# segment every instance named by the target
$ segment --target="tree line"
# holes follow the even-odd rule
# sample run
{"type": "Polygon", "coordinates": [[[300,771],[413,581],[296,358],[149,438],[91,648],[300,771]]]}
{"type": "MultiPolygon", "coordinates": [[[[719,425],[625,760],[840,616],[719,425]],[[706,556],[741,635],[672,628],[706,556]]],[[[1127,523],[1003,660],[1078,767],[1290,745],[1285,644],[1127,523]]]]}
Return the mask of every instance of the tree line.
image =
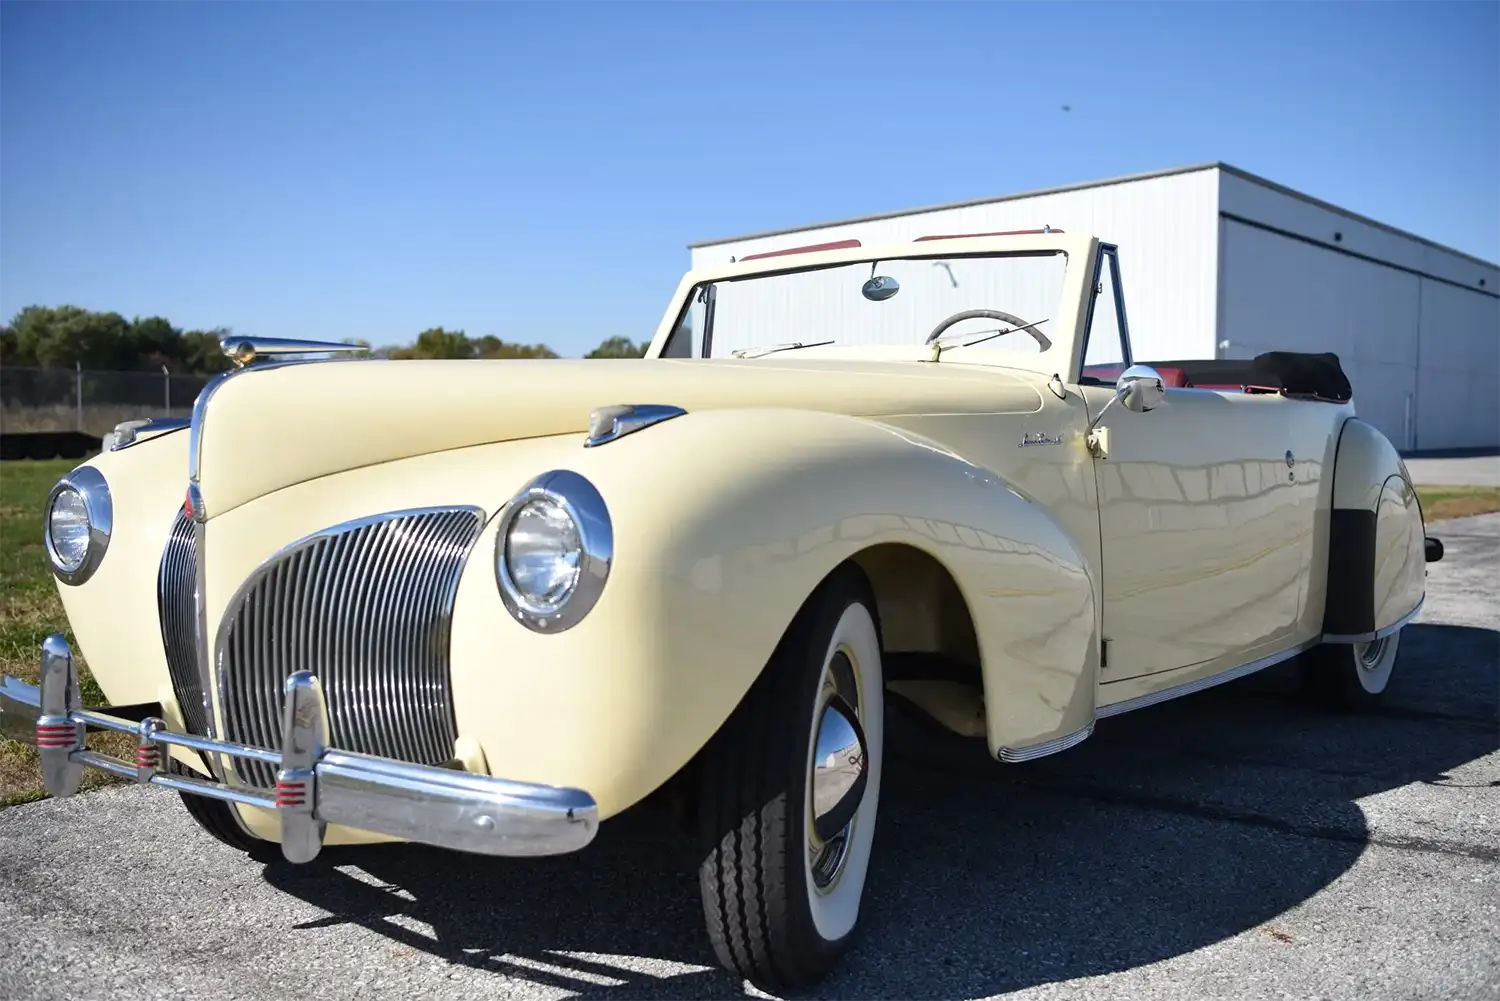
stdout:
{"type": "MultiPolygon", "coordinates": [[[[164,365],[171,373],[212,374],[231,367],[219,346],[219,339],[232,333],[229,329],[183,330],[161,316],[128,319],[116,312],[96,312],[73,306],[50,307],[28,306],[0,328],[0,365],[72,368],[77,364],[87,369],[159,371],[164,365]]],[[[472,338],[463,331],[437,327],[422,331],[410,345],[373,349],[372,355],[397,359],[460,359],[559,358],[547,345],[508,342],[489,334],[472,338]]],[[[609,337],[584,358],[642,358],[650,341],[633,342],[625,336],[609,337]]],[[[367,341],[346,338],[345,342],[369,345],[367,341]]]]}

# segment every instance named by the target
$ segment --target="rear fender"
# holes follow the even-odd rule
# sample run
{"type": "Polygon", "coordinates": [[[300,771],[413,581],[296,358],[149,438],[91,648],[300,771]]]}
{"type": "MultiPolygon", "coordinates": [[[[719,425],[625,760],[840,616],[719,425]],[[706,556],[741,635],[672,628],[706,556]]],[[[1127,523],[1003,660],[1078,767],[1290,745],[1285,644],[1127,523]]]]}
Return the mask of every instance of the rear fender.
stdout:
{"type": "Polygon", "coordinates": [[[1419,503],[1397,450],[1379,430],[1355,417],[1342,424],[1335,461],[1333,499],[1330,515],[1328,579],[1323,638],[1330,642],[1368,642],[1399,625],[1418,609],[1425,597],[1425,531],[1419,503]]]}

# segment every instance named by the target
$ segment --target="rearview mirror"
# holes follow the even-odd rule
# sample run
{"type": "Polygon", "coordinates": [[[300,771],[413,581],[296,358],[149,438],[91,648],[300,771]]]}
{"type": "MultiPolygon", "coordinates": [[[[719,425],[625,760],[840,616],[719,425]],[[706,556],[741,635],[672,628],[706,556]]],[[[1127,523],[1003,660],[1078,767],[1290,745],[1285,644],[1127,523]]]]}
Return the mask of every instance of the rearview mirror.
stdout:
{"type": "Polygon", "coordinates": [[[888,276],[872,276],[863,285],[861,291],[863,296],[868,300],[879,302],[884,301],[896,295],[900,287],[896,279],[888,276]]]}
{"type": "Polygon", "coordinates": [[[1132,365],[1119,376],[1116,387],[1116,396],[1128,411],[1139,413],[1149,411],[1161,404],[1165,394],[1165,388],[1160,375],[1154,368],[1144,365],[1132,365]]]}

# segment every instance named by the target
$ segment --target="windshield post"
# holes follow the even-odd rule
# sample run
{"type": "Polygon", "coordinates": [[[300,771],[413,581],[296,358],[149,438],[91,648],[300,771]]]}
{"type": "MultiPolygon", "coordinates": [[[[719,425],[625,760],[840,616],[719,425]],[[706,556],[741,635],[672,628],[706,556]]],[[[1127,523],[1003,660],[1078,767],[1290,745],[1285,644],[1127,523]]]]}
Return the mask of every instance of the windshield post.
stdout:
{"type": "Polygon", "coordinates": [[[711,354],[716,300],[717,296],[717,284],[709,283],[700,294],[700,300],[705,304],[704,325],[701,353],[703,358],[711,358],[711,354]]]}

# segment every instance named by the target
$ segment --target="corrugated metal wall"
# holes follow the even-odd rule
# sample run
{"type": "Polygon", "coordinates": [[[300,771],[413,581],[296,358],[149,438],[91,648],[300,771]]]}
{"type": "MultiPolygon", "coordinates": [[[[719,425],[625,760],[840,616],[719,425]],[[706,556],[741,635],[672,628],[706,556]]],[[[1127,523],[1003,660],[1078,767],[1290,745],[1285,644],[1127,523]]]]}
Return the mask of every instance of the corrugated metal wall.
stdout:
{"type": "Polygon", "coordinates": [[[1352,384],[1357,412],[1404,450],[1500,446],[1500,301],[1492,293],[1500,283],[1497,269],[1229,173],[1222,173],[1219,338],[1230,343],[1221,356],[1239,358],[1274,349],[1337,352],[1352,384]]]}
{"type": "Polygon", "coordinates": [[[1484,298],[1468,291],[1425,280],[1422,285],[1416,404],[1417,449],[1500,446],[1500,300],[1484,298]]]}
{"type": "MultiPolygon", "coordinates": [[[[692,248],[693,267],[772,250],[857,237],[864,245],[912,239],[923,235],[1040,228],[1044,224],[1063,230],[1086,231],[1119,245],[1125,298],[1135,355],[1142,358],[1212,357],[1217,297],[1217,169],[1194,172],[828,227],[692,248]]],[[[818,339],[817,329],[805,329],[788,339],[818,339]]],[[[912,343],[919,343],[926,329],[912,333],[912,343]]],[[[993,303],[992,308],[1016,311],[1005,303],[993,303]]]]}
{"type": "Polygon", "coordinates": [[[1245,359],[1270,350],[1335,351],[1353,387],[1357,412],[1384,432],[1398,448],[1411,448],[1406,409],[1415,398],[1420,282],[1418,278],[1225,219],[1223,223],[1220,336],[1228,343],[1219,356],[1245,359]]]}

